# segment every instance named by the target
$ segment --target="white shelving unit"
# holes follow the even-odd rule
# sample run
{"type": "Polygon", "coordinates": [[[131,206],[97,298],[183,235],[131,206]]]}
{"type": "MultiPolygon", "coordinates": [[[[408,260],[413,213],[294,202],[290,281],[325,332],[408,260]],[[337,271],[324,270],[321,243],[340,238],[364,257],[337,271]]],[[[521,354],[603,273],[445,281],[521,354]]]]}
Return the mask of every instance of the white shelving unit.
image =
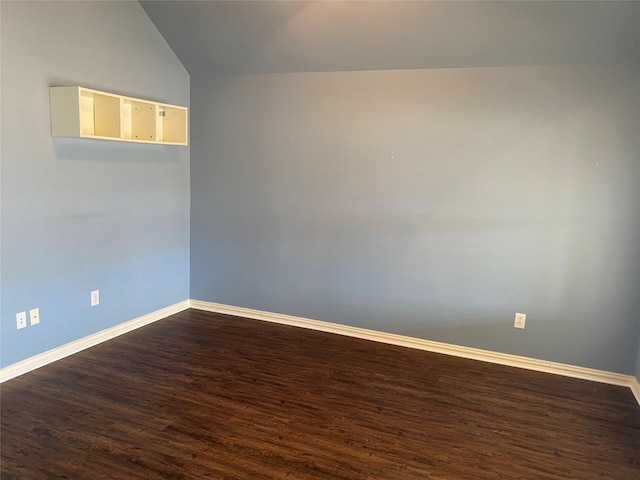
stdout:
{"type": "Polygon", "coordinates": [[[50,87],[51,128],[52,136],[88,138],[121,141],[176,145],[187,145],[187,108],[108,93],[77,86],[71,87],[50,87]]]}

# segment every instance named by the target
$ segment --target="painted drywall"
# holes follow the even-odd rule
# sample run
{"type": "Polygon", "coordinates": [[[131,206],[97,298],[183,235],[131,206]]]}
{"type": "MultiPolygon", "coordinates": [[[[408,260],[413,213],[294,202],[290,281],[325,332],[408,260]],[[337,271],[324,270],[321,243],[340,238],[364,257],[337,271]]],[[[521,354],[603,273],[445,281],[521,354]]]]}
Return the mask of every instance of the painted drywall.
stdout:
{"type": "Polygon", "coordinates": [[[638,351],[636,366],[635,369],[635,376],[638,380],[640,383],[640,345],[638,351]]]}
{"type": "MultiPolygon", "coordinates": [[[[637,354],[637,358],[634,372],[635,376],[640,383],[640,313],[636,313],[636,317],[638,318],[638,325],[636,337],[638,341],[637,354]]],[[[638,306],[635,312],[640,312],[640,298],[638,302],[638,306]]],[[[637,157],[640,161],[640,145],[639,145],[637,157]]],[[[638,286],[640,289],[640,282],[638,282],[638,286]]],[[[638,143],[640,144],[640,139],[638,143]]]]}
{"type": "Polygon", "coordinates": [[[640,99],[640,68],[633,65],[551,66],[218,76],[192,75],[191,298],[298,316],[628,374],[633,373],[637,355],[637,287],[640,276],[638,207],[640,99]],[[527,329],[513,329],[514,312],[527,313],[527,329]]]}
{"type": "Polygon", "coordinates": [[[2,169],[1,214],[2,347],[1,362],[5,366],[188,298],[189,270],[189,148],[51,137],[49,114],[49,86],[78,85],[131,96],[181,105],[189,105],[189,75],[137,2],[2,2],[1,7],[2,169]],[[15,313],[39,307],[41,324],[17,331],[15,313]],[[100,289],[100,306],[90,308],[90,290],[100,289]]]}

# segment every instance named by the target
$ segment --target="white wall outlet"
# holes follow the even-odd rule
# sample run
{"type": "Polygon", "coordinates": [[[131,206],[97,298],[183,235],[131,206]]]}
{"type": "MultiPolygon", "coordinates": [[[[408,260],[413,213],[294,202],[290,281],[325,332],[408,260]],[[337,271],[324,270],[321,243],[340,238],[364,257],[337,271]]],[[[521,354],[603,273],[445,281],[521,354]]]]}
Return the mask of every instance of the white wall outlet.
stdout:
{"type": "Polygon", "coordinates": [[[39,313],[39,308],[34,308],[36,309],[32,309],[29,311],[30,315],[30,323],[32,326],[37,324],[40,322],[39,313]]]}
{"type": "Polygon", "coordinates": [[[516,313],[515,316],[514,324],[514,328],[525,329],[526,315],[527,314],[521,313],[516,313]]]}
{"type": "Polygon", "coordinates": [[[90,295],[91,301],[91,307],[99,305],[100,300],[99,297],[99,290],[93,290],[95,291],[91,291],[91,297],[90,295]]]}
{"type": "Polygon", "coordinates": [[[17,329],[21,329],[27,327],[27,322],[26,311],[15,314],[16,315],[17,329]]]}

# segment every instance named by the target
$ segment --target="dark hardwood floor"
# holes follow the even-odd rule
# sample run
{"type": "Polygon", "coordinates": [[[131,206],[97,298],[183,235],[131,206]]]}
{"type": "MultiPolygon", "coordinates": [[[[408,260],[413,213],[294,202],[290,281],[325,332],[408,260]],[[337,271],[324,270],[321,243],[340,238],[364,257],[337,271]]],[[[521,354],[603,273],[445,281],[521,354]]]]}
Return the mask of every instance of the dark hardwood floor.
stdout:
{"type": "Polygon", "coordinates": [[[469,480],[482,479],[640,479],[640,409],[629,389],[522,370],[285,326],[189,310],[2,384],[1,391],[1,479],[44,479],[393,479],[469,480]]]}

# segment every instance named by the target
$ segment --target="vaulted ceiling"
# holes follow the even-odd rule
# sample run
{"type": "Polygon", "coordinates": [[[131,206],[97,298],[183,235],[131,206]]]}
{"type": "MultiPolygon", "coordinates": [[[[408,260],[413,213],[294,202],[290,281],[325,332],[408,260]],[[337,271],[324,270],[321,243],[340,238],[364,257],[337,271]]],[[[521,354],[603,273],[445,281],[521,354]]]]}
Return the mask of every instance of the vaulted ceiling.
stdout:
{"type": "Polygon", "coordinates": [[[328,71],[495,66],[533,65],[571,63],[640,62],[640,2],[599,1],[530,2],[386,1],[140,1],[142,6],[189,72],[244,73],[328,71]]]}

